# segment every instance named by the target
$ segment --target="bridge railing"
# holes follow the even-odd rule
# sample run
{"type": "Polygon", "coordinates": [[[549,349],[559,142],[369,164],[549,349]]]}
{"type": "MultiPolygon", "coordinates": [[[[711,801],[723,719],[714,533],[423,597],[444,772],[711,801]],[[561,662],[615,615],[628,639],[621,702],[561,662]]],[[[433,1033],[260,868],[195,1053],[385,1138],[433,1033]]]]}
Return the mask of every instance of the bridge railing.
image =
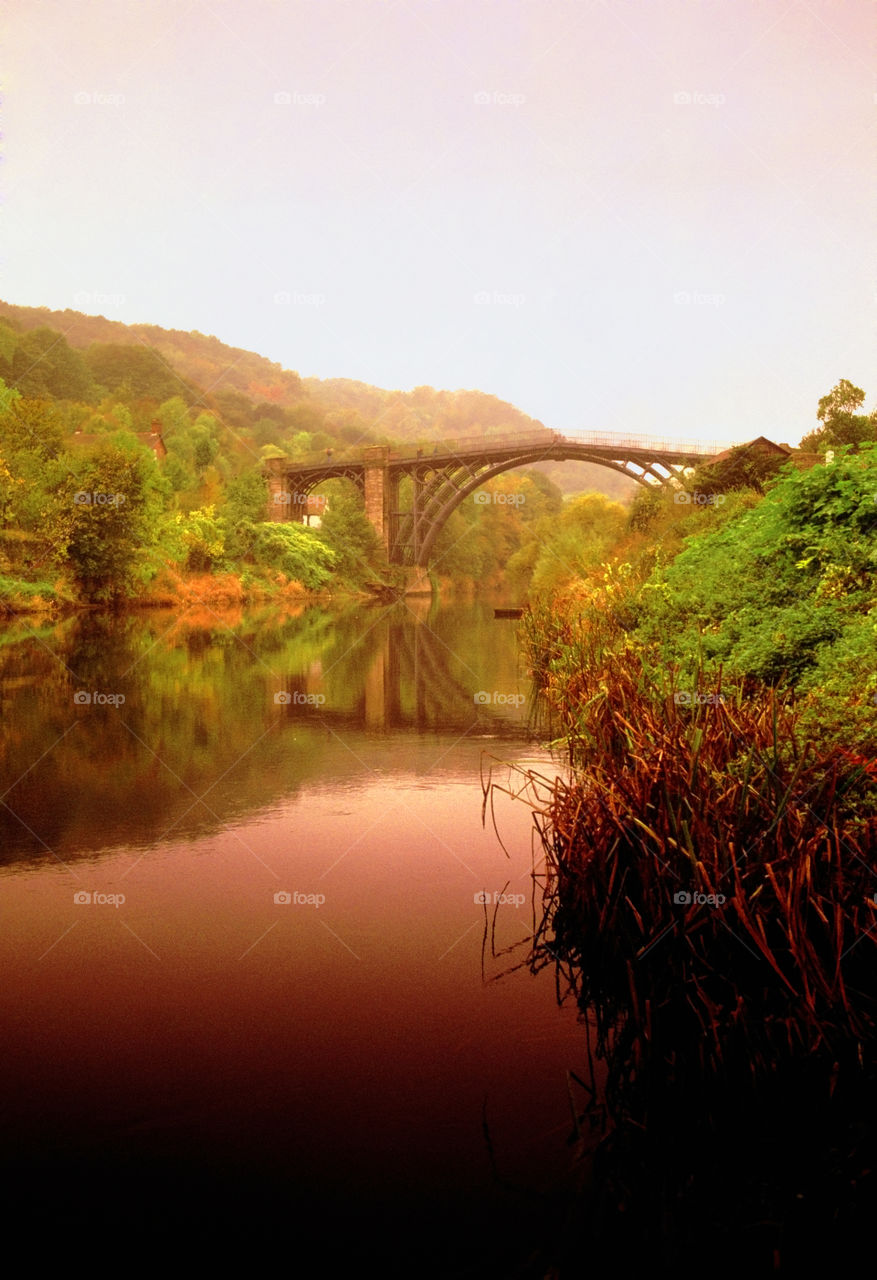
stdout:
{"type": "Polygon", "coordinates": [[[403,462],[421,456],[425,458],[458,454],[484,452],[484,450],[551,447],[567,443],[575,445],[624,450],[631,449],[669,453],[704,455],[717,454],[732,446],[726,442],[705,442],[691,439],[658,437],[647,435],[626,436],[611,432],[558,432],[545,430],[537,433],[511,433],[499,436],[483,436],[462,438],[451,442],[438,442],[432,446],[422,446],[418,449],[393,451],[393,458],[403,462]]]}
{"type": "Polygon", "coordinates": [[[480,436],[464,437],[449,441],[439,441],[403,450],[393,450],[393,457],[404,460],[420,456],[427,458],[436,455],[452,456],[456,454],[481,452],[492,449],[527,447],[547,447],[559,442],[562,438],[557,432],[546,431],[525,433],[510,433],[499,436],[480,436]]]}
{"type": "MultiPolygon", "coordinates": [[[[547,449],[566,444],[605,450],[632,450],[693,456],[713,456],[733,446],[728,442],[706,442],[692,439],[659,437],[647,435],[623,435],[611,432],[557,432],[546,429],[538,432],[511,433],[495,436],[475,436],[399,448],[391,448],[390,459],[392,463],[405,463],[419,459],[446,458],[506,449],[547,449]]],[[[336,467],[345,463],[360,465],[363,461],[363,449],[350,449],[334,453],[329,458],[324,454],[314,454],[297,461],[300,467],[336,467]]]]}
{"type": "Polygon", "coordinates": [[[729,442],[707,442],[685,438],[670,438],[645,435],[622,436],[616,433],[606,432],[565,432],[560,438],[576,444],[593,445],[597,447],[617,447],[623,449],[632,448],[662,452],[716,454],[734,446],[729,442]]]}

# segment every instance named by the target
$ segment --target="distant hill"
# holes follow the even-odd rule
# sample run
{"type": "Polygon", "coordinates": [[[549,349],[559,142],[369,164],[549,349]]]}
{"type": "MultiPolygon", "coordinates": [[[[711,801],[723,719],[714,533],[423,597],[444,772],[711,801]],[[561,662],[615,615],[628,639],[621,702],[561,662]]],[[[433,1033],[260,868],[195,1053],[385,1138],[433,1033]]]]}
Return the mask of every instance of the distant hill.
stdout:
{"type": "Polygon", "coordinates": [[[73,310],[56,311],[45,308],[24,307],[0,301],[0,317],[8,319],[20,332],[45,327],[61,332],[71,348],[85,350],[93,344],[144,345],[154,348],[186,381],[203,388],[236,390],[254,401],[273,402],[290,407],[306,398],[299,375],[254,353],[229,346],[215,337],[192,331],[167,330],[155,325],[139,324],[129,325],[100,316],[89,316],[73,310]]]}
{"type": "MultiPolygon", "coordinates": [[[[21,334],[47,328],[61,333],[71,348],[82,351],[105,346],[151,348],[190,386],[210,389],[210,398],[232,421],[236,397],[244,397],[253,405],[296,411],[303,427],[320,428],[332,435],[342,427],[351,438],[361,429],[374,439],[427,441],[539,431],[545,425],[497,397],[478,390],[437,390],[425,385],[409,391],[387,390],[347,378],[321,379],[302,376],[256,353],[230,346],[213,335],[167,329],[151,324],[129,324],[68,309],[62,311],[17,305],[0,300],[0,317],[21,334]]],[[[579,463],[554,463],[538,465],[565,493],[600,491],[619,501],[633,495],[637,485],[605,468],[579,463]]]]}
{"type": "Polygon", "coordinates": [[[494,396],[479,391],[465,390],[449,391],[420,386],[409,392],[384,390],[360,382],[344,379],[322,380],[306,377],[303,385],[312,398],[327,408],[342,407],[356,411],[364,418],[380,423],[381,432],[394,438],[433,440],[472,436],[492,436],[544,430],[544,424],[494,396]]]}

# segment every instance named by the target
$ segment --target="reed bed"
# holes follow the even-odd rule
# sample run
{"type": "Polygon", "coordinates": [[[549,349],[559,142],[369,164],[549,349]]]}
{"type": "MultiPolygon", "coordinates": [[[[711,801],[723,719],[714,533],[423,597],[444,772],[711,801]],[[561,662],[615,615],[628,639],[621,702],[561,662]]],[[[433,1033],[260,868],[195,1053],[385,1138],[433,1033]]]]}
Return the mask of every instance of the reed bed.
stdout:
{"type": "Polygon", "coordinates": [[[721,681],[707,688],[700,673],[669,672],[658,682],[637,652],[563,617],[530,615],[523,624],[537,686],[570,757],[570,776],[548,780],[529,774],[530,798],[543,851],[542,910],[527,960],[534,971],[551,963],[584,1014],[603,1075],[599,1090],[591,1057],[590,1101],[575,1122],[598,1127],[590,1168],[599,1177],[589,1239],[635,1221],[638,1245],[677,1263],[709,1233],[745,1260],[768,1257],[776,1270],[802,1249],[846,1237],[875,1211],[877,1086],[877,818],[861,806],[870,763],[802,740],[792,699],[766,687],[722,693],[721,681]]]}

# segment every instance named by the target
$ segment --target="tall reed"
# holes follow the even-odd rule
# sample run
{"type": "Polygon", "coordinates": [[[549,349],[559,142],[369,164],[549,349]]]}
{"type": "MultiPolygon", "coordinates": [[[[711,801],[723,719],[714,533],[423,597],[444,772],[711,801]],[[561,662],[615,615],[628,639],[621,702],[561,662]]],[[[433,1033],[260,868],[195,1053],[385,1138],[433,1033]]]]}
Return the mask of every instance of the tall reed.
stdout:
{"type": "Polygon", "coordinates": [[[862,1116],[873,1118],[877,1067],[877,817],[860,812],[864,764],[802,739],[792,699],[771,689],[704,687],[701,673],[649,672],[640,653],[600,626],[588,627],[571,614],[545,609],[524,615],[523,634],[543,703],[568,751],[571,775],[548,783],[530,776],[544,853],[544,912],[528,960],[533,969],[554,963],[596,1032],[596,1056],[604,1061],[603,1136],[596,1157],[615,1208],[638,1204],[642,1239],[680,1242],[688,1233],[680,1205],[713,1221],[716,1195],[730,1196],[729,1171],[748,1150],[754,1167],[734,1184],[735,1205],[765,1249],[779,1257],[800,1197],[825,1229],[874,1203],[874,1131],[862,1131],[862,1116]],[[728,1162],[726,1173],[705,1175],[710,1150],[722,1150],[728,1162]]]}

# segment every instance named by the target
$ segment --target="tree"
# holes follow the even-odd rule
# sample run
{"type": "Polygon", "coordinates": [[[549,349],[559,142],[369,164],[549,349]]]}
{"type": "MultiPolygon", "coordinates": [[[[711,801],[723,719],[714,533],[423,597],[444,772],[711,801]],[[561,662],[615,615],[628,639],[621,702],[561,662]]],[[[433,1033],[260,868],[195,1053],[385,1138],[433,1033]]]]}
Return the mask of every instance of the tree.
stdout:
{"type": "Polygon", "coordinates": [[[60,558],[66,561],[78,590],[88,602],[114,604],[135,593],[138,568],[145,558],[145,548],[153,542],[161,504],[154,457],[143,448],[128,449],[108,441],[90,455],[70,455],[63,480],[54,487],[46,512],[46,531],[60,558]]]}
{"type": "Polygon", "coordinates": [[[242,558],[253,554],[255,542],[254,526],[265,520],[268,497],[266,478],[258,471],[250,471],[230,480],[226,489],[226,500],[223,513],[227,531],[227,542],[229,555],[236,558],[242,558]]]}
{"type": "Polygon", "coordinates": [[[627,521],[627,513],[621,505],[610,501],[603,494],[584,494],[574,499],[565,505],[542,549],[534,568],[530,587],[531,593],[551,595],[567,587],[601,562],[622,532],[627,521]]]}
{"type": "Polygon", "coordinates": [[[203,472],[215,459],[219,451],[219,442],[217,436],[218,422],[212,415],[207,413],[200,413],[191,429],[190,436],[193,446],[193,461],[196,468],[199,472],[203,472]]]}
{"type": "Polygon", "coordinates": [[[318,537],[318,533],[295,523],[263,521],[251,525],[254,558],[259,562],[282,571],[289,578],[312,590],[322,588],[329,581],[336,558],[334,551],[318,537]]]}
{"type": "Polygon", "coordinates": [[[321,518],[321,527],[317,532],[321,542],[333,552],[336,571],[345,578],[359,582],[374,577],[377,572],[386,567],[386,559],[378,534],[365,515],[360,497],[350,493],[344,482],[333,482],[328,488],[328,505],[321,518]]]}
{"type": "Polygon", "coordinates": [[[0,438],[6,445],[10,457],[21,452],[29,452],[41,458],[55,458],[63,451],[65,438],[64,425],[54,405],[50,401],[23,399],[15,393],[15,399],[10,399],[6,411],[0,410],[0,438]]]}
{"type": "Polygon", "coordinates": [[[48,328],[39,328],[22,335],[18,339],[11,361],[12,377],[16,387],[25,397],[82,400],[90,401],[94,397],[95,389],[90,373],[81,355],[70,348],[62,334],[48,328]]]}
{"type": "Polygon", "coordinates": [[[225,523],[221,518],[217,518],[213,506],[209,505],[190,512],[186,515],[177,515],[176,519],[186,556],[185,567],[192,572],[209,572],[223,564],[225,555],[225,523]]]}
{"type": "Polygon", "coordinates": [[[85,359],[95,380],[111,392],[129,399],[149,398],[159,402],[179,397],[191,404],[198,400],[198,394],[179,376],[155,349],[141,345],[109,344],[93,344],[87,351],[85,359]]]}
{"type": "Polygon", "coordinates": [[[822,428],[810,433],[801,440],[801,449],[822,452],[845,445],[851,445],[857,448],[862,442],[877,439],[877,412],[867,415],[856,414],[865,401],[865,391],[843,378],[828,394],[819,400],[817,417],[823,424],[822,428]]]}
{"type": "Polygon", "coordinates": [[[834,422],[850,417],[865,401],[865,392],[860,388],[856,387],[846,379],[842,379],[830,393],[820,399],[817,416],[819,420],[831,426],[834,422]]]}

